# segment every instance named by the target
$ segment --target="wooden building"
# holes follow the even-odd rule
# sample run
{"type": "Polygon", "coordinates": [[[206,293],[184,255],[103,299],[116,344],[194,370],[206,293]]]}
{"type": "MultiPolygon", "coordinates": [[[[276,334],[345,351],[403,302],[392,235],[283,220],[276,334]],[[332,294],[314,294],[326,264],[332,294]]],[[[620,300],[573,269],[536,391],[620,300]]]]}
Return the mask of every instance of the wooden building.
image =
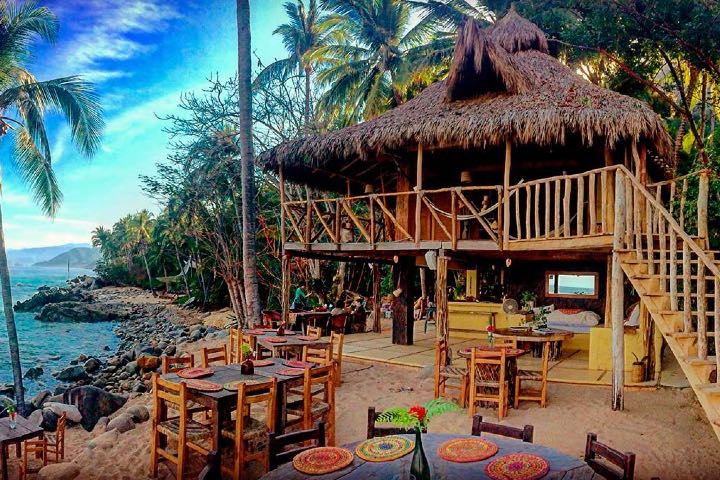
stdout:
{"type": "MultiPolygon", "coordinates": [[[[716,430],[720,433],[720,412],[715,402],[720,395],[716,377],[720,293],[718,264],[707,244],[707,171],[675,179],[670,141],[661,118],[643,102],[594,85],[549,54],[546,37],[538,27],[512,10],[488,30],[471,20],[461,29],[447,79],[431,85],[411,100],[371,120],[333,132],[309,136],[281,144],[259,156],[264,167],[278,173],[281,185],[282,233],[285,296],[288,292],[288,256],[394,264],[395,282],[409,307],[393,312],[393,342],[413,343],[413,277],[417,266],[436,268],[437,335],[483,335],[489,316],[466,314],[479,309],[476,300],[499,290],[507,297],[516,298],[525,290],[535,293],[537,305],[594,312],[600,320],[576,336],[577,345],[590,351],[590,360],[613,366],[613,408],[622,408],[624,373],[634,356],[649,358],[651,377],[659,367],[659,349],[663,336],[682,366],[716,430]],[[465,302],[447,302],[448,269],[466,270],[465,302]],[[322,193],[298,201],[286,199],[284,185],[289,181],[322,193]],[[697,216],[687,215],[685,205],[690,191],[697,195],[697,216]],[[625,327],[634,301],[640,301],[636,327],[625,327]]],[[[498,303],[484,299],[482,310],[499,309],[498,303]]],[[[520,321],[497,312],[509,324],[520,321]]]]}

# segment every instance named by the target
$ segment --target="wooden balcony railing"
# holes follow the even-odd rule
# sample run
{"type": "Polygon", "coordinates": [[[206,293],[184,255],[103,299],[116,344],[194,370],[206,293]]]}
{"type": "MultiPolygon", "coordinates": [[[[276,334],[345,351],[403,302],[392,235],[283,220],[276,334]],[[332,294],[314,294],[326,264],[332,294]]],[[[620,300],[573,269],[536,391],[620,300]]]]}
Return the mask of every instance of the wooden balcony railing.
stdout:
{"type": "Polygon", "coordinates": [[[700,170],[676,178],[647,185],[648,190],[653,193],[656,201],[666,209],[684,231],[690,235],[706,238],[707,232],[706,226],[709,183],[709,170],[700,170]],[[687,201],[693,198],[697,199],[696,203],[687,201]]]}

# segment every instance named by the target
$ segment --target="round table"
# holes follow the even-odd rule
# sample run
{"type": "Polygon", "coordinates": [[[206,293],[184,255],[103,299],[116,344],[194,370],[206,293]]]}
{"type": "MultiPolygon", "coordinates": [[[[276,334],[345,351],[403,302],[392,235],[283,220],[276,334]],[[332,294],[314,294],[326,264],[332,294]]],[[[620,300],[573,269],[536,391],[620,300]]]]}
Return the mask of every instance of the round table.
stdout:
{"type": "MultiPolygon", "coordinates": [[[[513,338],[520,342],[525,342],[537,344],[541,344],[548,343],[552,346],[553,345],[573,337],[573,332],[557,329],[548,329],[548,333],[540,333],[534,332],[531,328],[521,329],[502,328],[495,331],[494,335],[499,338],[513,338]]],[[[554,360],[560,355],[560,348],[552,348],[550,352],[550,360],[554,360]]],[[[537,353],[538,349],[533,349],[534,356],[539,356],[537,353]]]]}
{"type": "MultiPolygon", "coordinates": [[[[483,434],[482,439],[498,444],[498,452],[493,456],[481,462],[457,463],[444,460],[437,455],[438,447],[445,441],[456,438],[467,438],[471,435],[447,434],[437,434],[432,433],[423,435],[423,447],[429,463],[433,480],[477,480],[490,478],[485,474],[485,466],[496,458],[511,453],[531,453],[541,456],[548,462],[550,470],[542,479],[584,480],[593,478],[595,472],[581,460],[548,447],[493,435],[483,434]]],[[[323,475],[308,475],[297,471],[290,462],[264,475],[260,480],[294,480],[307,479],[330,480],[340,479],[347,480],[385,479],[410,480],[410,464],[413,456],[412,452],[397,460],[386,462],[366,462],[355,455],[355,448],[360,441],[342,446],[353,452],[354,458],[352,464],[341,470],[323,475]]],[[[407,437],[414,440],[414,434],[407,437]]]]}

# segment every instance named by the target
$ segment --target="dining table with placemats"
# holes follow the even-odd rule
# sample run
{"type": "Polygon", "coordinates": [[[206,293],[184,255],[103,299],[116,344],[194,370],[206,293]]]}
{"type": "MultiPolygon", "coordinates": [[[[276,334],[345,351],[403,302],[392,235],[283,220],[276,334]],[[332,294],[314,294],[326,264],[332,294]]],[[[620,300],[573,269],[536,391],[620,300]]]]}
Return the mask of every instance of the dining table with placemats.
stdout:
{"type": "Polygon", "coordinates": [[[310,336],[302,335],[297,332],[290,332],[286,331],[284,335],[277,335],[277,330],[261,329],[245,330],[244,335],[249,335],[255,337],[256,353],[257,357],[261,359],[261,348],[270,351],[273,357],[279,357],[282,351],[290,349],[301,350],[304,346],[308,346],[312,348],[325,347],[331,342],[326,338],[318,338],[310,336]]]}
{"type": "Polygon", "coordinates": [[[43,434],[43,429],[20,415],[16,415],[15,426],[12,428],[12,423],[9,417],[0,418],[0,469],[3,480],[8,480],[7,456],[9,453],[8,445],[17,444],[33,438],[42,438],[43,434]]]}
{"type": "MultiPolygon", "coordinates": [[[[423,447],[434,480],[451,480],[462,479],[473,480],[488,479],[579,480],[602,479],[589,466],[580,459],[545,446],[488,434],[481,437],[469,435],[429,433],[422,436],[423,447]],[[456,451],[463,451],[462,443],[483,443],[488,453],[471,459],[461,454],[454,457],[448,454],[454,445],[456,451]],[[515,473],[519,476],[501,476],[505,473],[515,473]],[[529,471],[523,473],[522,467],[529,471]]],[[[386,479],[411,480],[410,469],[413,456],[413,448],[405,448],[401,456],[378,457],[374,461],[363,459],[368,457],[362,447],[373,439],[344,445],[344,449],[353,455],[352,462],[337,470],[322,474],[302,473],[296,466],[299,462],[289,462],[264,475],[260,480],[303,480],[307,479],[326,480],[345,480],[386,479]]],[[[401,435],[400,438],[414,445],[414,435],[401,435]]]]}
{"type": "Polygon", "coordinates": [[[499,338],[507,338],[517,340],[518,344],[523,343],[530,343],[537,347],[534,351],[534,356],[540,356],[542,353],[542,344],[549,343],[551,347],[549,360],[554,360],[558,358],[560,354],[560,346],[562,341],[567,340],[573,337],[574,333],[570,331],[554,328],[539,329],[518,327],[511,327],[509,328],[500,328],[495,330],[494,335],[499,338]],[[552,348],[553,344],[556,347],[552,348]]]}
{"type": "MultiPolygon", "coordinates": [[[[517,374],[517,358],[527,353],[525,349],[503,347],[484,345],[477,345],[478,354],[483,357],[493,358],[499,356],[501,349],[505,349],[506,363],[506,370],[509,389],[508,394],[509,405],[514,405],[515,385],[517,374]]],[[[472,348],[468,347],[458,351],[458,356],[466,359],[468,372],[471,372],[471,360],[472,348]]],[[[492,379],[493,371],[480,372],[483,379],[492,379]]]]}

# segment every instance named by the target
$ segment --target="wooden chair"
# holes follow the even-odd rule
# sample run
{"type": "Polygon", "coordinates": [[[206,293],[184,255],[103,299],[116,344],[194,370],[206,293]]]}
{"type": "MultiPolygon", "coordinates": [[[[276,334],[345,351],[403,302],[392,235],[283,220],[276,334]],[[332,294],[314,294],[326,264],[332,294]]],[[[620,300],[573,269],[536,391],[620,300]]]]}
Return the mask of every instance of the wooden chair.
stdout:
{"type": "Polygon", "coordinates": [[[507,413],[509,388],[506,378],[506,352],[503,348],[496,357],[485,355],[477,348],[473,348],[471,357],[470,390],[469,394],[470,402],[469,412],[471,416],[475,415],[478,402],[498,403],[498,419],[502,420],[507,413]]]}
{"type": "Polygon", "coordinates": [[[335,383],[337,387],[341,384],[342,362],[343,354],[344,334],[339,334],[333,331],[330,337],[331,345],[333,352],[332,357],[334,368],[334,373],[335,383]]]}
{"type": "Polygon", "coordinates": [[[41,439],[31,440],[27,440],[23,442],[22,462],[19,467],[19,479],[23,480],[27,479],[28,475],[37,474],[41,468],[48,464],[47,445],[47,441],[46,437],[41,439]]]}
{"type": "Polygon", "coordinates": [[[518,408],[519,402],[522,400],[539,402],[541,408],[545,408],[547,397],[548,371],[550,350],[551,346],[551,342],[545,342],[543,347],[541,371],[532,370],[518,369],[515,381],[514,407],[518,408]],[[523,390],[521,386],[523,382],[537,382],[541,385],[539,389],[525,389],[523,390]]]}
{"type": "Polygon", "coordinates": [[[50,462],[50,455],[54,455],[54,462],[57,463],[64,461],[66,419],[66,415],[64,412],[58,420],[57,423],[56,431],[51,433],[46,432],[44,435],[47,441],[46,448],[48,460],[50,462]]]}
{"type": "Polygon", "coordinates": [[[434,380],[434,398],[442,396],[456,399],[458,404],[463,408],[466,406],[468,386],[469,382],[467,369],[460,367],[456,367],[449,364],[448,344],[446,340],[439,340],[436,345],[434,380]],[[457,390],[457,396],[447,395],[446,389],[457,390]]]}
{"type": "Polygon", "coordinates": [[[327,445],[335,446],[335,392],[333,375],[334,371],[334,365],[330,364],[325,366],[305,369],[302,398],[294,401],[288,401],[286,409],[287,414],[297,418],[286,421],[286,426],[300,425],[303,430],[311,429],[316,421],[325,421],[327,445]]]}
{"type": "MultiPolygon", "coordinates": [[[[376,423],[380,413],[377,413],[375,407],[368,407],[367,437],[367,439],[392,435],[396,435],[412,433],[412,431],[397,427],[389,427],[385,426],[377,428],[376,423]]],[[[423,426],[422,432],[427,434],[427,428],[423,426]]]]}
{"type": "Polygon", "coordinates": [[[308,325],[306,329],[306,335],[314,337],[318,339],[322,338],[322,329],[321,327],[313,326],[308,325]]]}
{"type": "Polygon", "coordinates": [[[234,442],[234,454],[233,469],[222,466],[222,471],[236,480],[240,479],[242,471],[248,462],[254,460],[262,462],[267,472],[269,465],[269,457],[267,448],[268,434],[275,430],[275,402],[277,387],[277,379],[273,378],[270,381],[258,384],[241,384],[237,394],[236,418],[225,424],[222,429],[222,436],[234,442]],[[253,417],[252,413],[253,407],[264,410],[262,418],[253,417]]]}
{"type": "Polygon", "coordinates": [[[279,466],[292,460],[295,456],[304,451],[312,448],[325,446],[325,426],[324,422],[319,422],[317,428],[278,435],[271,431],[269,437],[269,456],[270,470],[273,470],[279,466]],[[288,449],[286,447],[297,444],[302,445],[294,448],[288,449]],[[314,442],[309,444],[307,442],[314,442]]]}
{"type": "Polygon", "coordinates": [[[473,416],[472,435],[479,436],[484,432],[521,440],[527,443],[533,443],[534,427],[531,425],[526,425],[522,428],[496,424],[482,421],[483,417],[479,415],[473,416]]]}
{"type": "Polygon", "coordinates": [[[194,367],[194,359],[193,355],[188,355],[186,356],[180,356],[176,357],[164,356],[162,358],[162,366],[161,368],[162,374],[175,373],[181,370],[186,368],[190,368],[194,367]]]}
{"type": "Polygon", "coordinates": [[[242,353],[242,345],[247,345],[251,351],[255,350],[255,346],[254,337],[243,334],[242,330],[231,327],[229,333],[228,364],[237,364],[241,363],[246,359],[242,353]]]}
{"type": "Polygon", "coordinates": [[[208,367],[211,365],[227,365],[228,363],[227,345],[222,345],[221,347],[210,348],[202,347],[202,367],[208,367]]]}
{"type": "Polygon", "coordinates": [[[333,344],[331,343],[324,347],[312,347],[307,345],[303,346],[301,360],[304,362],[309,362],[318,364],[322,366],[326,366],[328,365],[333,366],[333,344]]]}
{"type": "Polygon", "coordinates": [[[597,435],[594,433],[588,433],[587,437],[584,460],[594,471],[609,480],[634,480],[635,453],[623,453],[597,441],[597,435]]]}
{"type": "Polygon", "coordinates": [[[212,450],[216,450],[218,446],[211,443],[210,448],[206,448],[199,442],[206,442],[212,438],[211,428],[193,420],[191,414],[187,408],[188,399],[185,383],[175,383],[161,379],[156,373],[152,380],[153,384],[153,407],[151,453],[151,476],[156,479],[160,458],[164,459],[175,465],[176,475],[177,480],[183,479],[185,471],[187,457],[191,450],[207,457],[212,450]],[[172,440],[176,447],[176,454],[167,449],[168,440],[172,440]],[[171,418],[167,418],[168,409],[178,410],[178,416],[171,418]]]}
{"type": "Polygon", "coordinates": [[[516,338],[496,338],[493,345],[497,348],[510,348],[514,349],[518,348],[518,343],[516,338]]]}

